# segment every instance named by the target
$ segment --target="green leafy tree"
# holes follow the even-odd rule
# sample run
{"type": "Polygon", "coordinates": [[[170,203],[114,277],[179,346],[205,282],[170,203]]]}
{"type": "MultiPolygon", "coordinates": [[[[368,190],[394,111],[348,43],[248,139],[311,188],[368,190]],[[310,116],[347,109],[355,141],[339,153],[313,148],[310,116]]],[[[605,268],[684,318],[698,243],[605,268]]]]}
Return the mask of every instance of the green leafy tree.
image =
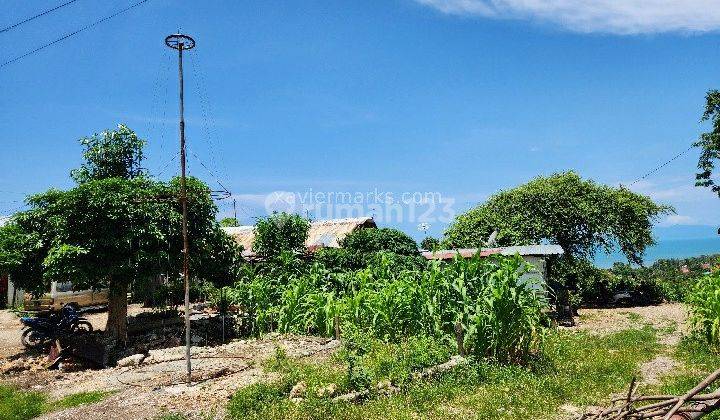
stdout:
{"type": "Polygon", "coordinates": [[[253,245],[254,252],[263,257],[268,258],[275,258],[284,253],[289,253],[296,254],[305,252],[305,242],[307,239],[310,226],[310,222],[301,216],[296,214],[282,212],[280,213],[274,213],[268,217],[259,219],[255,227],[255,239],[253,245]]]}
{"type": "Polygon", "coordinates": [[[141,167],[144,156],[143,151],[146,141],[138,137],[135,132],[123,124],[119,124],[117,130],[107,130],[79,140],[84,149],[83,156],[85,161],[80,168],[72,171],[71,176],[78,183],[94,180],[112,178],[119,178],[130,179],[145,175],[145,170],[141,167]]]}
{"type": "Polygon", "coordinates": [[[236,218],[232,217],[227,217],[220,220],[220,226],[225,227],[234,227],[241,226],[239,222],[236,218]]]}
{"type": "Polygon", "coordinates": [[[409,236],[403,232],[396,229],[388,228],[369,228],[356,230],[344,238],[341,245],[345,249],[351,252],[362,254],[369,254],[377,252],[388,252],[401,255],[414,256],[419,254],[417,243],[409,236]]]}
{"type": "Polygon", "coordinates": [[[644,250],[655,243],[652,234],[652,225],[663,215],[674,211],[671,207],[656,204],[650,198],[630,191],[622,187],[616,188],[598,184],[590,180],[584,180],[574,172],[565,172],[546,177],[538,177],[521,186],[495,194],[484,203],[457,217],[445,233],[445,245],[452,247],[482,247],[492,231],[498,230],[496,241],[499,246],[530,244],[548,242],[559,244],[566,253],[556,268],[556,274],[570,291],[577,288],[578,267],[586,265],[599,251],[609,253],[619,247],[630,262],[641,263],[644,250]]]}
{"type": "Polygon", "coordinates": [[[584,180],[573,171],[545,177],[539,177],[521,186],[495,194],[486,202],[457,217],[445,233],[445,242],[451,247],[480,247],[494,230],[498,231],[496,242],[502,246],[540,243],[544,241],[559,244],[566,253],[576,258],[591,259],[600,250],[610,254],[617,246],[631,262],[641,263],[644,250],[655,243],[652,234],[652,226],[661,216],[674,211],[671,207],[656,204],[650,198],[630,191],[624,187],[617,188],[598,184],[590,180],[584,180]]]}
{"type": "Polygon", "coordinates": [[[433,251],[431,250],[436,250],[440,248],[441,244],[440,240],[436,238],[432,237],[425,237],[421,242],[420,247],[423,249],[433,251]]]}
{"type": "MultiPolygon", "coordinates": [[[[109,289],[108,319],[106,331],[123,341],[126,336],[127,294],[131,286],[163,273],[181,273],[182,263],[181,207],[179,201],[180,182],[177,178],[165,184],[140,175],[131,178],[115,177],[106,178],[90,177],[68,191],[52,190],[27,198],[28,210],[14,215],[10,223],[0,230],[0,267],[9,273],[17,286],[38,293],[48,290],[51,281],[72,281],[75,288],[109,289]]],[[[190,256],[191,276],[221,284],[229,282],[238,259],[237,249],[232,240],[224,234],[215,220],[217,209],[212,200],[209,187],[191,177],[188,181],[190,256]]],[[[113,163],[85,162],[88,173],[98,174],[96,165],[113,167],[113,163]]],[[[104,154],[114,159],[118,155],[104,154]]]]}
{"type": "Polygon", "coordinates": [[[706,96],[706,101],[705,110],[701,119],[701,122],[710,121],[713,129],[700,135],[700,139],[692,145],[701,149],[701,153],[698,162],[698,167],[699,171],[696,175],[696,185],[709,188],[720,196],[720,185],[717,185],[713,177],[716,162],[720,159],[720,91],[716,90],[709,90],[706,96]]]}

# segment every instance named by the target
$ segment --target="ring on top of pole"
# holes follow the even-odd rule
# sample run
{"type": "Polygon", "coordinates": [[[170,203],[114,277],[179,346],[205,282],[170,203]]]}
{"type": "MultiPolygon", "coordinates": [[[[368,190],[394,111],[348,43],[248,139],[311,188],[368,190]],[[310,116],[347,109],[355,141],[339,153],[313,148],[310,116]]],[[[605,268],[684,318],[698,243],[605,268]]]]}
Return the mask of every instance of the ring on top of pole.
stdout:
{"type": "Polygon", "coordinates": [[[169,35],[165,38],[165,42],[168,47],[175,49],[180,49],[187,50],[191,49],[195,47],[195,40],[191,37],[187,35],[177,33],[169,35]]]}

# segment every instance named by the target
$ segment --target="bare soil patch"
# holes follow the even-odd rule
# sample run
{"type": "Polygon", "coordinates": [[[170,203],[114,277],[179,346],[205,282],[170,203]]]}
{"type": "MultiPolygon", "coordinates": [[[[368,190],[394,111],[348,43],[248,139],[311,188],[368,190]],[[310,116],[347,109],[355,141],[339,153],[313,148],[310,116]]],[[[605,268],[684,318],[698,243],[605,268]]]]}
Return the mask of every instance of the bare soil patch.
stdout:
{"type": "Polygon", "coordinates": [[[104,418],[122,419],[151,419],[165,412],[181,413],[191,418],[204,418],[209,414],[217,418],[224,417],[224,406],[237,389],[261,381],[274,380],[274,374],[266,372],[262,369],[263,362],[273,356],[278,348],[283,349],[290,358],[312,357],[319,360],[326,359],[341,345],[338,341],[315,337],[270,335],[261,339],[237,340],[221,346],[192,348],[194,383],[190,386],[185,385],[185,373],[184,346],[150,351],[149,355],[140,365],[66,373],[51,371],[24,372],[5,380],[21,387],[46,392],[53,400],[81,392],[98,391],[111,391],[115,393],[98,403],[47,414],[43,419],[104,418]]]}
{"type": "Polygon", "coordinates": [[[681,364],[670,356],[671,350],[680,340],[687,329],[687,311],[681,303],[667,303],[662,305],[624,308],[592,308],[580,310],[580,317],[577,324],[573,329],[588,331],[594,334],[604,335],[646,325],[653,327],[658,333],[658,343],[663,346],[662,352],[652,360],[641,365],[640,369],[642,382],[648,385],[655,385],[659,383],[662,377],[667,375],[679,368],[681,364]]]}
{"type": "Polygon", "coordinates": [[[580,316],[574,329],[588,331],[595,334],[604,335],[645,325],[649,325],[656,329],[660,336],[660,343],[664,345],[676,345],[686,330],[687,312],[683,305],[679,303],[666,303],[661,305],[623,308],[589,308],[580,310],[580,316]]]}

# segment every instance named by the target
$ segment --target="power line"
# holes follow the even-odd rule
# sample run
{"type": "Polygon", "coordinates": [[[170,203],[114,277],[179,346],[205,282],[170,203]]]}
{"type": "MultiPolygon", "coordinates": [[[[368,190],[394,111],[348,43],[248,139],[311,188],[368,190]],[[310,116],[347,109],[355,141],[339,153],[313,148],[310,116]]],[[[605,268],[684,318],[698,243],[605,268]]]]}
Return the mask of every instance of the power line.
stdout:
{"type": "Polygon", "coordinates": [[[232,195],[230,192],[223,184],[219,179],[219,177],[207,166],[205,164],[195,152],[191,149],[190,148],[190,153],[195,157],[200,164],[215,180],[219,186],[223,189],[222,192],[226,194],[228,197],[232,195]]]}
{"type": "Polygon", "coordinates": [[[169,167],[178,157],[180,153],[178,152],[176,152],[174,156],[171,158],[169,162],[167,162],[155,176],[156,177],[158,178],[164,174],[164,173],[169,167]]]}
{"type": "Polygon", "coordinates": [[[629,186],[631,186],[645,179],[651,175],[655,173],[672,162],[679,158],[694,148],[695,147],[691,145],[689,148],[680,153],[669,160],[653,169],[641,177],[632,182],[629,186]]]}
{"type": "Polygon", "coordinates": [[[142,0],[136,3],[135,3],[128,7],[94,22],[75,31],[67,34],[55,40],[10,60],[0,64],[0,69],[19,60],[36,53],[48,47],[58,43],[77,34],[115,17],[128,11],[145,3],[150,0],[142,0]]]}
{"type": "Polygon", "coordinates": [[[21,25],[43,16],[61,8],[71,4],[78,0],[72,0],[64,3],[51,9],[46,10],[34,16],[33,16],[9,26],[2,29],[0,29],[0,33],[7,32],[21,25]]]}

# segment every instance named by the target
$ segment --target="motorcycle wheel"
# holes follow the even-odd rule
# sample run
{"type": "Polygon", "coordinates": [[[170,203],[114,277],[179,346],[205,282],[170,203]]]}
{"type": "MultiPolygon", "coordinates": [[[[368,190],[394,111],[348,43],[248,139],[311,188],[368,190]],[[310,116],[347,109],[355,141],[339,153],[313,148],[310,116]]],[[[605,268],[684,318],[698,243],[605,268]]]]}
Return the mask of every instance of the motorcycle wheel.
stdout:
{"type": "Polygon", "coordinates": [[[72,326],[72,333],[89,333],[93,331],[93,327],[91,323],[90,322],[85,320],[81,320],[72,326]]]}
{"type": "Polygon", "coordinates": [[[27,329],[22,333],[21,340],[22,344],[27,348],[32,349],[37,349],[42,348],[47,341],[47,337],[46,337],[37,331],[32,329],[27,329]]]}

